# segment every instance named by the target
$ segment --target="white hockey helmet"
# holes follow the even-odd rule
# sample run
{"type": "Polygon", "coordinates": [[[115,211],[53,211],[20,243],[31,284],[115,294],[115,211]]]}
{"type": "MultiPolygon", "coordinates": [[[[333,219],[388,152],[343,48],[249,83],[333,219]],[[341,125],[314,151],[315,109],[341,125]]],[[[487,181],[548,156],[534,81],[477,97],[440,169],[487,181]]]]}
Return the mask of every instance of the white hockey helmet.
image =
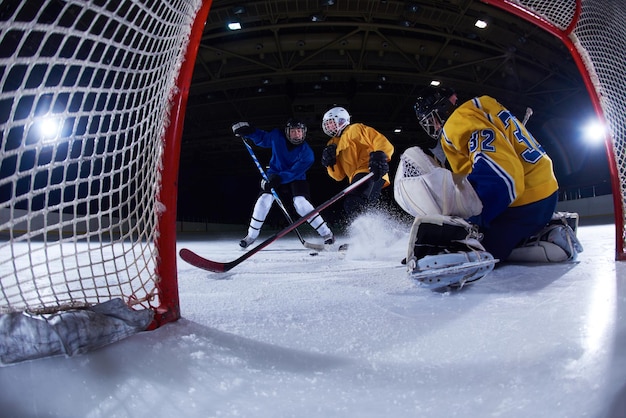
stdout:
{"type": "Polygon", "coordinates": [[[350,120],[351,116],[345,108],[341,107],[333,107],[324,114],[322,122],[322,128],[325,134],[331,137],[336,137],[340,135],[344,128],[350,124],[350,120]]]}

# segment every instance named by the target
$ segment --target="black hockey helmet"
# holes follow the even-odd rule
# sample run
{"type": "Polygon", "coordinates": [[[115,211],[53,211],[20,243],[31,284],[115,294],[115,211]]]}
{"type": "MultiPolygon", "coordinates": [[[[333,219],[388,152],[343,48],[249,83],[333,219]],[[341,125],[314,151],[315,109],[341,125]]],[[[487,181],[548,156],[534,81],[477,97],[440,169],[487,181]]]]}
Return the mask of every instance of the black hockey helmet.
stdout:
{"type": "Polygon", "coordinates": [[[419,123],[429,136],[437,140],[439,139],[444,123],[457,106],[449,100],[455,93],[454,89],[445,87],[428,86],[421,91],[416,100],[414,107],[415,113],[419,123]]]}
{"type": "Polygon", "coordinates": [[[304,121],[296,118],[292,118],[287,121],[285,129],[285,135],[288,141],[293,144],[296,145],[302,144],[305,141],[307,132],[307,127],[304,121]],[[295,135],[295,134],[299,128],[301,134],[295,135]]]}

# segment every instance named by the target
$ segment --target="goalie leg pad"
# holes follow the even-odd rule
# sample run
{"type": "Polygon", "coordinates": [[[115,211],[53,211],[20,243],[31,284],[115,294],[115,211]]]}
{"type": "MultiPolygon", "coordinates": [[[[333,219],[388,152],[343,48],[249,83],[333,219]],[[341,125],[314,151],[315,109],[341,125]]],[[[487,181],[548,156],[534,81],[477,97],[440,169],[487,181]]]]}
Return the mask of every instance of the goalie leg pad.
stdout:
{"type": "Polygon", "coordinates": [[[409,236],[409,242],[407,256],[407,260],[418,259],[426,255],[432,255],[439,254],[443,252],[453,252],[461,250],[465,251],[469,249],[485,251],[485,249],[480,242],[481,236],[470,223],[459,217],[442,215],[431,215],[427,216],[416,217],[413,223],[409,236]]]}
{"type": "Polygon", "coordinates": [[[552,219],[544,229],[513,250],[507,261],[522,262],[563,262],[576,260],[578,253],[583,252],[583,246],[577,238],[575,233],[578,223],[578,218],[577,214],[556,212],[553,216],[552,219]]]}
{"type": "Polygon", "coordinates": [[[537,241],[533,244],[514,248],[513,250],[507,259],[507,261],[518,262],[540,263],[559,262],[566,262],[569,258],[568,254],[559,246],[550,242],[544,241],[537,241]]]}
{"type": "Polygon", "coordinates": [[[479,279],[491,271],[497,261],[480,243],[480,234],[467,222],[461,218],[442,215],[435,215],[416,218],[411,229],[407,259],[407,266],[409,277],[430,288],[436,289],[448,286],[461,287],[465,284],[479,279]]]}

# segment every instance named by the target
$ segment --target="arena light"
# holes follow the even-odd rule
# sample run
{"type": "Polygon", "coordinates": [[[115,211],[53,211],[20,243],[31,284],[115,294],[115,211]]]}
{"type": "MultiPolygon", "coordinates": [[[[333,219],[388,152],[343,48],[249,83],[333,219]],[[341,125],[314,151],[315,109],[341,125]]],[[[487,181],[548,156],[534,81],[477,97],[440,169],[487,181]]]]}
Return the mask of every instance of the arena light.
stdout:
{"type": "Polygon", "coordinates": [[[582,127],[583,133],[583,137],[586,142],[593,144],[601,143],[604,141],[606,133],[606,127],[599,121],[594,119],[594,120],[588,122],[582,127]]]}
{"type": "Polygon", "coordinates": [[[49,143],[54,142],[58,138],[59,134],[59,129],[61,124],[59,120],[55,118],[47,117],[37,123],[37,128],[41,136],[43,143],[49,143]]]}
{"type": "Polygon", "coordinates": [[[241,23],[238,21],[232,21],[227,24],[228,29],[233,31],[242,29],[241,23]]]}
{"type": "Polygon", "coordinates": [[[484,29],[488,26],[488,22],[485,20],[481,19],[477,19],[474,25],[476,27],[480,29],[484,29]]]}

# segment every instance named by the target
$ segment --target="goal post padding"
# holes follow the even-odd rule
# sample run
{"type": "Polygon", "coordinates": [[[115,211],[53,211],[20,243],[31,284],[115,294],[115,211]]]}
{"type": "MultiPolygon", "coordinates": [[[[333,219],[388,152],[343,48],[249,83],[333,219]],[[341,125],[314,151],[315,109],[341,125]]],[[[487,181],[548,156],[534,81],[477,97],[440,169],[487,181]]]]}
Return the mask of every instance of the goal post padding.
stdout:
{"type": "Polygon", "coordinates": [[[211,0],[162,0],[154,2],[96,0],[34,1],[7,0],[0,3],[0,319],[0,353],[9,353],[10,362],[62,353],[69,355],[113,342],[140,330],[152,329],[180,318],[176,262],[176,211],[178,164],[185,108],[197,51],[210,6],[211,0]],[[36,351],[21,351],[7,345],[33,334],[39,339],[36,351]],[[60,335],[62,329],[75,331],[60,335]]]}
{"type": "Polygon", "coordinates": [[[605,143],[611,178],[615,220],[615,260],[626,261],[626,117],[626,90],[625,86],[626,74],[626,56],[621,53],[616,53],[615,46],[626,44],[626,1],[622,0],[482,0],[482,2],[496,6],[527,20],[551,33],[562,41],[571,53],[577,65],[585,83],[598,118],[607,127],[605,143]]]}

